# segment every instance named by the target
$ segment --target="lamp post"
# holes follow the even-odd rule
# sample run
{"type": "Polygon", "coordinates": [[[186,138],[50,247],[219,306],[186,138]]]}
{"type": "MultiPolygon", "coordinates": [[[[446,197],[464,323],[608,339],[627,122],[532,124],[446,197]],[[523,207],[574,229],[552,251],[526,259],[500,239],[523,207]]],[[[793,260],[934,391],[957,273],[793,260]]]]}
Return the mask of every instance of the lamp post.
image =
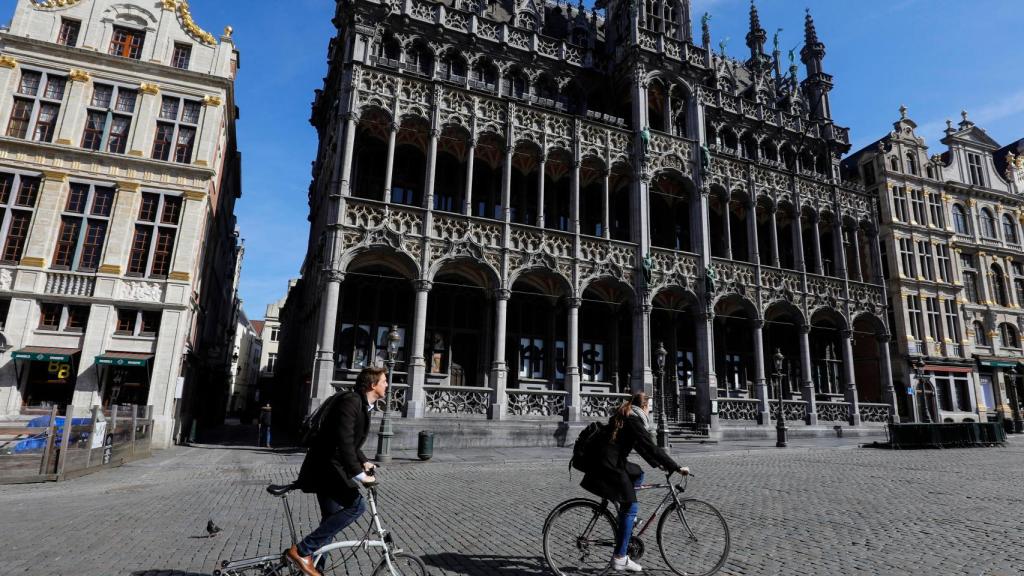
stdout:
{"type": "Polygon", "coordinates": [[[1009,395],[1009,399],[1012,404],[1013,432],[1019,434],[1024,432],[1024,422],[1020,410],[1019,398],[1017,388],[1018,385],[1017,370],[1016,366],[1010,368],[1011,377],[1011,381],[1008,387],[1009,395]]]}
{"type": "Polygon", "coordinates": [[[925,373],[924,369],[925,363],[919,356],[913,360],[911,364],[918,381],[918,385],[920,389],[920,396],[922,404],[922,410],[921,419],[922,423],[931,423],[930,409],[928,405],[927,390],[927,386],[929,380],[925,373]]]}
{"type": "Polygon", "coordinates": [[[776,447],[782,448],[787,447],[787,428],[785,422],[784,407],[782,385],[782,367],[785,359],[778,347],[773,357],[777,387],[778,412],[776,419],[776,424],[777,440],[776,447]]]}
{"type": "Polygon", "coordinates": [[[391,411],[393,379],[392,379],[399,343],[401,339],[397,326],[393,325],[387,336],[387,358],[386,362],[388,383],[385,397],[385,401],[378,438],[378,448],[374,459],[378,462],[386,463],[391,461],[390,449],[393,432],[391,421],[391,411]]]}
{"type": "Polygon", "coordinates": [[[657,445],[662,448],[667,447],[667,443],[665,423],[665,415],[664,397],[665,387],[665,367],[667,352],[662,341],[656,351],[656,360],[659,373],[659,390],[657,391],[658,401],[657,445]]]}

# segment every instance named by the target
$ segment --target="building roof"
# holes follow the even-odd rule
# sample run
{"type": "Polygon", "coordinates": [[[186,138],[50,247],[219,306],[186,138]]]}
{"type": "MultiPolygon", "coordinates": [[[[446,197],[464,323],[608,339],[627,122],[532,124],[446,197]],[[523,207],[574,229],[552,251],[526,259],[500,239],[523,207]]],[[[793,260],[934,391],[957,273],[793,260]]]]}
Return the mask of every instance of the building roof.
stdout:
{"type": "Polygon", "coordinates": [[[250,323],[252,327],[257,334],[262,337],[265,324],[265,320],[251,320],[250,323]]]}

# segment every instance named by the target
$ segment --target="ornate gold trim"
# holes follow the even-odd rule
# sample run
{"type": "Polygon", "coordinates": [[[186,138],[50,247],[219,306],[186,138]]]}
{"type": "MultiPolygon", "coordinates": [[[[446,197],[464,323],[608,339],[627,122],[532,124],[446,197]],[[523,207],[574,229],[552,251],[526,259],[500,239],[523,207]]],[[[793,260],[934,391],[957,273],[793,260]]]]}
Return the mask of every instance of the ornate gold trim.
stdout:
{"type": "Polygon", "coordinates": [[[206,44],[213,46],[217,44],[217,42],[213,35],[199,27],[192,18],[189,5],[187,0],[176,0],[177,6],[177,13],[179,17],[179,21],[185,31],[195,38],[206,44]]]}
{"type": "Polygon", "coordinates": [[[63,138],[56,140],[56,144],[61,145],[73,145],[73,142],[69,139],[63,138]]]}
{"type": "Polygon", "coordinates": [[[121,274],[121,266],[117,265],[104,264],[99,267],[98,271],[99,273],[119,275],[121,274]]]}
{"type": "Polygon", "coordinates": [[[43,258],[35,257],[25,257],[20,261],[20,265],[30,267],[45,268],[45,261],[43,258]]]}
{"type": "Polygon", "coordinates": [[[187,200],[196,200],[200,201],[206,198],[207,194],[202,192],[190,191],[185,191],[182,196],[187,200]]]}
{"type": "Polygon", "coordinates": [[[117,185],[118,191],[128,192],[132,193],[140,191],[141,185],[137,183],[127,182],[118,182],[117,185]]]}
{"type": "Polygon", "coordinates": [[[172,11],[176,9],[177,5],[176,0],[162,0],[162,9],[172,11]]]}
{"type": "Polygon", "coordinates": [[[170,280],[185,281],[190,281],[190,273],[186,272],[171,272],[168,277],[170,280]]]}
{"type": "Polygon", "coordinates": [[[205,160],[201,159],[194,161],[194,165],[200,167],[208,167],[208,162],[205,160]]]}
{"type": "Polygon", "coordinates": [[[5,55],[0,55],[0,68],[7,68],[14,69],[17,65],[17,60],[13,56],[5,55]]]}
{"type": "Polygon", "coordinates": [[[207,106],[220,107],[223,102],[221,97],[217,95],[209,95],[205,96],[204,95],[203,104],[207,106]]]}
{"type": "Polygon", "coordinates": [[[157,84],[149,83],[140,83],[139,89],[142,93],[151,95],[155,95],[159,94],[160,90],[159,86],[157,84]]]}
{"type": "Polygon", "coordinates": [[[66,181],[70,175],[64,172],[54,171],[42,171],[42,174],[45,180],[62,181],[66,181]]]}
{"type": "Polygon", "coordinates": [[[69,73],[69,80],[76,82],[87,82],[91,80],[91,74],[87,71],[76,69],[72,69],[69,73]]]}
{"type": "Polygon", "coordinates": [[[37,0],[32,0],[32,8],[41,9],[68,8],[77,4],[82,0],[45,0],[41,1],[37,0]]]}
{"type": "Polygon", "coordinates": [[[144,156],[144,152],[139,150],[130,150],[127,154],[128,156],[137,157],[142,157],[144,156]]]}

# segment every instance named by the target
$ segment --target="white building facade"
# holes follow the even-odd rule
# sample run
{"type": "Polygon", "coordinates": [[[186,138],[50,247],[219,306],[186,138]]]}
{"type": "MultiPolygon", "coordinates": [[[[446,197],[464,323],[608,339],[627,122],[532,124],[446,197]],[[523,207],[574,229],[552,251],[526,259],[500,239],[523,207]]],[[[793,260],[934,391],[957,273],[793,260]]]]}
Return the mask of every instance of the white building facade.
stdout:
{"type": "Polygon", "coordinates": [[[209,318],[196,312],[212,267],[208,263],[232,237],[234,200],[239,194],[239,160],[234,141],[235,108],[233,83],[239,60],[228,28],[219,39],[201,29],[193,20],[187,0],[116,1],[112,0],[18,0],[9,30],[0,30],[0,195],[3,217],[0,233],[0,309],[8,352],[0,356],[0,414],[15,414],[27,405],[70,405],[79,411],[98,404],[132,404],[153,406],[155,446],[167,446],[174,431],[178,399],[189,393],[188,360],[209,318]],[[227,235],[219,233],[224,221],[232,222],[227,235]]]}

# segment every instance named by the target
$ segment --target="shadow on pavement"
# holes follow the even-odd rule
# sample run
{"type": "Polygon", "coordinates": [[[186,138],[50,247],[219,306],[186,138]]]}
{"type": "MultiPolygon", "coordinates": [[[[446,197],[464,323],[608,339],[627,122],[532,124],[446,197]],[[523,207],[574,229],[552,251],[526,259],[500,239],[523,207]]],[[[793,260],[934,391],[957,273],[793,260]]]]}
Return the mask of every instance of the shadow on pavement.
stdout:
{"type": "Polygon", "coordinates": [[[155,569],[148,570],[131,572],[129,576],[210,576],[208,573],[198,573],[173,570],[155,569]]]}
{"type": "Polygon", "coordinates": [[[550,574],[543,558],[539,556],[532,557],[524,556],[501,556],[447,553],[427,554],[419,556],[427,565],[443,569],[449,572],[470,576],[497,575],[517,576],[522,575],[545,575],[550,574]]]}

